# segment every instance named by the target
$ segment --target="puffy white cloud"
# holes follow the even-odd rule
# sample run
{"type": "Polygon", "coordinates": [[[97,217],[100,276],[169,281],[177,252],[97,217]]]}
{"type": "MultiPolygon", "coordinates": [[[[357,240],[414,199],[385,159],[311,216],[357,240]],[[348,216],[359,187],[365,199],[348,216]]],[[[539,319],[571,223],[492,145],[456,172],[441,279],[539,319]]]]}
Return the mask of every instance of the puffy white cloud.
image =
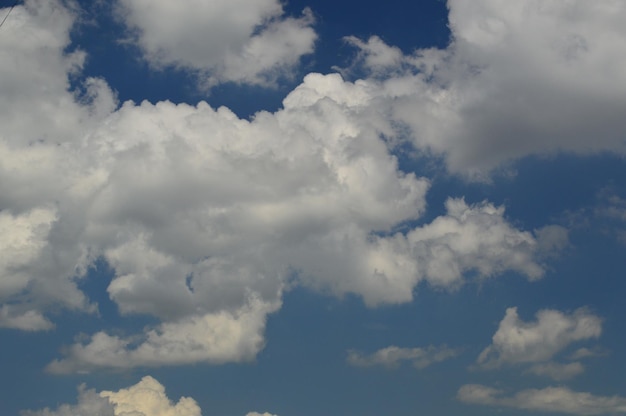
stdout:
{"type": "Polygon", "coordinates": [[[626,31],[621,23],[626,17],[626,5],[619,1],[593,2],[582,0],[564,2],[537,0],[514,2],[502,0],[449,0],[448,5],[452,40],[448,48],[419,50],[411,55],[399,57],[397,49],[383,44],[376,36],[367,41],[349,39],[351,43],[361,49],[360,60],[379,79],[382,68],[388,75],[381,81],[382,95],[389,98],[388,105],[394,118],[407,126],[413,143],[423,153],[443,156],[450,171],[485,180],[489,172],[503,164],[527,155],[553,154],[561,151],[586,154],[608,151],[622,154],[626,153],[626,142],[618,132],[626,131],[626,122],[622,116],[626,106],[622,98],[626,90],[626,31]]]}
{"type": "Polygon", "coordinates": [[[251,304],[232,314],[224,311],[199,316],[195,315],[180,321],[163,323],[155,329],[148,330],[140,340],[136,337],[127,339],[99,332],[90,337],[86,344],[80,343],[72,345],[67,353],[68,357],[48,364],[47,371],[54,373],[86,372],[100,368],[116,368],[149,367],[186,364],[198,362],[205,362],[216,364],[253,360],[264,344],[264,328],[267,314],[277,309],[279,305],[269,305],[253,299],[251,304]]]}
{"type": "Polygon", "coordinates": [[[349,350],[347,360],[350,365],[361,367],[383,366],[390,368],[395,368],[403,361],[410,361],[414,367],[421,369],[429,366],[435,363],[447,360],[458,355],[460,351],[444,346],[437,347],[431,346],[424,348],[403,348],[395,346],[390,346],[379,350],[371,354],[366,355],[354,350],[349,350]]]}
{"type": "Polygon", "coordinates": [[[576,392],[564,387],[549,387],[542,389],[529,389],[518,392],[512,396],[503,396],[502,391],[481,385],[473,384],[461,386],[456,397],[464,403],[510,407],[525,410],[543,412],[557,412],[578,415],[588,415],[619,414],[626,413],[626,398],[621,396],[598,396],[585,392],[576,392]]]}
{"type": "MultiPolygon", "coordinates": [[[[578,309],[569,315],[556,310],[542,310],[536,313],[536,322],[525,322],[520,319],[517,312],[517,308],[509,308],[494,335],[492,344],[483,350],[476,362],[484,368],[496,368],[503,364],[538,363],[546,363],[558,353],[571,344],[580,341],[597,338],[601,335],[602,319],[583,308],[578,309]]],[[[548,364],[548,366],[536,367],[534,372],[550,374],[556,371],[576,372],[576,368],[572,367],[568,369],[548,364]]]]}
{"type": "Polygon", "coordinates": [[[537,248],[537,241],[532,234],[515,229],[504,219],[504,209],[485,202],[474,206],[468,206],[463,199],[448,199],[446,203],[447,215],[436,218],[432,223],[408,232],[407,239],[424,267],[426,278],[431,284],[444,287],[454,286],[461,282],[464,274],[468,271],[475,271],[480,277],[490,277],[507,270],[515,270],[533,280],[542,277],[544,270],[534,259],[537,248]]]}
{"type": "Polygon", "coordinates": [[[166,0],[155,1],[143,0],[119,0],[120,10],[119,15],[134,32],[133,39],[141,49],[147,62],[157,67],[174,66],[191,70],[206,78],[209,86],[228,81],[256,85],[273,85],[280,77],[289,76],[289,72],[296,66],[302,56],[313,52],[316,34],[312,27],[314,20],[311,10],[305,9],[302,16],[297,18],[285,16],[281,3],[277,0],[186,0],[173,3],[166,0]]]}
{"type": "Polygon", "coordinates": [[[117,392],[109,391],[101,391],[100,396],[107,399],[113,404],[115,416],[120,416],[128,414],[147,416],[201,416],[201,411],[194,399],[186,397],[181,397],[177,403],[172,403],[165,393],[165,388],[155,379],[147,375],[138,383],[126,389],[121,389],[117,392]]]}

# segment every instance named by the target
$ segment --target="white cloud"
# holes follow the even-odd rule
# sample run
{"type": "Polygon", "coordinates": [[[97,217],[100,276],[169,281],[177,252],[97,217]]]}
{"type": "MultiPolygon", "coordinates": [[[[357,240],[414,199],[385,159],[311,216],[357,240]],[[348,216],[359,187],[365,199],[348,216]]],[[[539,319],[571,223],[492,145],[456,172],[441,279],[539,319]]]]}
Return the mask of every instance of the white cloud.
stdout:
{"type": "Polygon", "coordinates": [[[549,387],[542,389],[531,389],[523,390],[510,397],[503,396],[501,391],[482,385],[471,384],[460,387],[456,398],[465,403],[508,407],[532,411],[545,412],[557,412],[578,415],[626,414],[626,398],[619,396],[598,396],[585,392],[576,392],[564,387],[549,387]]]}
{"type": "Polygon", "coordinates": [[[514,270],[525,275],[531,280],[542,278],[544,270],[534,259],[537,248],[537,241],[531,233],[521,231],[512,227],[504,218],[504,207],[497,207],[485,202],[469,207],[463,199],[448,199],[446,203],[447,215],[436,218],[432,223],[408,232],[406,237],[424,268],[426,279],[433,285],[445,287],[455,286],[461,282],[464,274],[470,271],[475,271],[479,277],[490,277],[507,270],[514,270]]]}
{"type": "Polygon", "coordinates": [[[431,346],[424,348],[403,348],[395,346],[390,346],[379,350],[371,354],[366,355],[354,350],[349,350],[347,360],[350,365],[361,367],[383,366],[389,368],[394,368],[404,361],[410,361],[414,367],[421,369],[429,366],[435,363],[447,360],[456,356],[460,353],[457,350],[444,346],[437,347],[431,346]]]}
{"type": "Polygon", "coordinates": [[[266,412],[264,413],[253,412],[249,412],[246,416],[278,416],[266,412]]]}
{"type": "Polygon", "coordinates": [[[450,171],[485,180],[491,171],[508,162],[529,155],[542,155],[563,152],[586,154],[605,152],[626,153],[624,138],[618,132],[626,131],[626,122],[622,116],[626,108],[623,97],[626,92],[626,32],[622,23],[626,16],[626,5],[620,1],[591,2],[582,0],[564,2],[535,0],[520,2],[497,0],[449,0],[448,5],[452,42],[446,50],[427,49],[399,58],[397,49],[385,45],[376,37],[361,41],[350,38],[350,42],[361,49],[359,60],[379,79],[382,67],[388,75],[380,84],[394,118],[408,126],[412,141],[421,152],[444,157],[450,171]]]}
{"type": "Polygon", "coordinates": [[[181,397],[177,403],[172,403],[166,395],[164,386],[150,376],[146,376],[138,383],[126,389],[122,389],[116,392],[110,391],[101,391],[100,396],[107,399],[114,407],[114,415],[119,416],[130,414],[135,414],[145,416],[201,416],[201,411],[194,399],[186,397],[181,397]]]}
{"type": "MultiPolygon", "coordinates": [[[[476,362],[483,368],[496,368],[503,364],[540,363],[545,363],[552,359],[555,355],[571,344],[580,341],[598,338],[601,333],[602,319],[585,309],[578,309],[569,315],[556,310],[542,310],[536,313],[536,322],[525,322],[519,319],[517,308],[509,308],[494,335],[492,344],[483,350],[476,362]]],[[[548,367],[543,367],[545,371],[549,373],[548,367]]]]}
{"type": "Polygon", "coordinates": [[[119,0],[120,10],[119,15],[135,33],[134,40],[141,49],[146,60],[155,67],[173,66],[189,69],[206,78],[209,86],[228,81],[256,85],[273,85],[281,76],[288,76],[303,55],[312,53],[317,35],[312,28],[314,21],[311,10],[305,9],[302,16],[297,18],[285,16],[281,3],[276,0],[187,0],[174,3],[166,0],[155,1],[141,0],[119,0]]]}
{"type": "Polygon", "coordinates": [[[366,42],[354,36],[348,36],[344,38],[347,43],[359,49],[359,54],[355,60],[355,65],[361,64],[373,72],[374,75],[382,75],[386,74],[390,71],[394,72],[402,69],[404,58],[402,52],[399,48],[388,45],[377,36],[371,36],[366,42]]]}
{"type": "Polygon", "coordinates": [[[86,372],[100,368],[115,368],[150,367],[187,364],[198,362],[207,362],[213,364],[232,362],[252,361],[264,345],[264,328],[267,314],[277,309],[279,305],[269,305],[253,298],[249,305],[232,314],[224,311],[202,316],[194,316],[175,322],[166,322],[146,332],[140,341],[135,337],[126,339],[101,332],[94,334],[86,344],[81,343],[73,344],[67,352],[68,358],[54,361],[48,365],[47,371],[59,374],[77,372],[86,372]]]}

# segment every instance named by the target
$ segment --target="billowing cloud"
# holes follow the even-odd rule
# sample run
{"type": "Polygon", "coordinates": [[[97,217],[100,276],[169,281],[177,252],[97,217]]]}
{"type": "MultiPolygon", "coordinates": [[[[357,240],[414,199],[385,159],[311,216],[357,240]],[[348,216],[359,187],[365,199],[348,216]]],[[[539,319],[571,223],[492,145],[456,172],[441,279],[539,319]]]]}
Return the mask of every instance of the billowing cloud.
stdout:
{"type": "Polygon", "coordinates": [[[626,413],[626,398],[621,396],[598,396],[585,392],[576,392],[564,387],[549,387],[542,389],[529,389],[518,392],[512,396],[503,396],[503,392],[483,385],[471,384],[460,387],[456,398],[465,403],[514,408],[532,411],[545,412],[556,412],[577,415],[588,415],[621,414],[626,413]]]}
{"type": "Polygon", "coordinates": [[[486,202],[470,205],[460,198],[446,201],[446,213],[429,224],[411,226],[425,212],[429,180],[401,171],[384,138],[394,136],[394,123],[380,107],[380,86],[371,81],[346,82],[338,75],[309,74],[284,100],[282,110],[258,113],[251,120],[241,119],[226,107],[215,109],[206,104],[141,103],[125,102],[119,108],[105,80],[87,79],[78,91],[69,91],[68,75],[78,76],[85,55],[81,52],[65,53],[75,13],[54,1],[31,0],[16,8],[10,23],[22,33],[36,32],[38,36],[17,36],[5,30],[0,41],[1,52],[21,58],[0,62],[0,69],[12,82],[2,83],[0,91],[15,99],[18,110],[9,107],[0,117],[7,127],[0,135],[0,248],[13,255],[0,259],[0,326],[30,330],[52,329],[47,312],[61,308],[91,313],[97,309],[76,285],[96,259],[104,259],[116,274],[106,290],[122,315],[148,314],[161,321],[139,334],[97,332],[66,349],[66,356],[49,364],[48,370],[61,373],[110,368],[251,360],[263,346],[267,315],[279,309],[287,284],[298,284],[340,296],[349,293],[360,295],[369,306],[412,301],[416,286],[422,282],[450,290],[463,285],[467,274],[486,279],[511,269],[533,280],[543,276],[542,254],[564,238],[562,230],[527,232],[511,226],[502,208],[486,202]],[[14,84],[26,86],[19,94],[12,90],[14,84]],[[41,94],[35,85],[47,85],[41,94]]]}
{"type": "Polygon", "coordinates": [[[592,2],[581,0],[564,2],[536,0],[520,2],[497,0],[464,1],[450,0],[448,4],[452,43],[447,48],[418,50],[413,54],[399,57],[397,49],[383,44],[376,36],[367,41],[348,39],[363,52],[358,57],[379,81],[393,117],[408,128],[410,139],[421,153],[443,156],[450,171],[484,180],[490,171],[510,161],[529,155],[555,154],[562,151],[580,154],[605,152],[626,153],[626,142],[620,132],[626,131],[626,122],[622,116],[626,108],[623,97],[626,92],[626,31],[621,23],[626,17],[626,5],[619,1],[592,2]]]}
{"type": "Polygon", "coordinates": [[[146,60],[155,67],[174,66],[196,72],[210,86],[223,82],[233,82],[257,85],[273,85],[278,78],[288,76],[303,55],[313,52],[316,33],[312,27],[314,20],[311,10],[305,9],[301,17],[286,17],[282,5],[278,0],[185,0],[173,4],[166,0],[155,1],[143,0],[119,0],[119,15],[134,34],[132,38],[141,49],[146,60]]]}
{"type": "Polygon", "coordinates": [[[201,416],[201,410],[194,399],[186,397],[181,397],[177,403],[172,403],[165,393],[165,388],[156,380],[150,376],[146,376],[138,383],[126,389],[122,389],[116,392],[110,391],[101,391],[100,396],[106,399],[113,404],[115,416],[120,416],[128,414],[136,414],[144,416],[201,416]]]}
{"type": "MultiPolygon", "coordinates": [[[[596,339],[600,336],[602,329],[602,319],[585,309],[578,309],[570,314],[565,313],[555,310],[542,310],[536,313],[536,322],[525,322],[520,319],[517,312],[517,308],[509,308],[494,335],[492,344],[483,350],[477,360],[478,365],[484,368],[496,368],[503,364],[542,363],[546,363],[558,353],[573,343],[591,339],[596,339]]],[[[543,366],[530,371],[537,373],[553,373],[557,371],[575,372],[577,368],[571,367],[569,369],[543,366]]]]}
{"type": "Polygon", "coordinates": [[[431,346],[424,348],[403,348],[395,346],[389,346],[367,355],[355,350],[348,350],[347,362],[351,365],[359,367],[366,367],[381,366],[389,368],[394,368],[404,361],[408,361],[412,363],[415,368],[420,369],[427,367],[435,363],[447,360],[458,355],[460,351],[444,346],[437,347],[431,346]]]}
{"type": "Polygon", "coordinates": [[[103,333],[96,334],[88,344],[77,344],[68,349],[69,358],[50,364],[49,370],[57,372],[82,371],[101,366],[136,366],[178,364],[199,361],[216,362],[250,360],[263,345],[262,334],[267,314],[277,309],[285,281],[290,278],[306,286],[342,295],[351,292],[362,296],[367,304],[410,302],[415,287],[421,280],[446,289],[460,286],[467,271],[488,278],[511,268],[533,279],[541,277],[544,268],[535,260],[540,245],[531,233],[515,229],[504,219],[504,210],[487,203],[470,206],[461,199],[451,199],[446,203],[447,214],[424,226],[401,233],[388,233],[399,223],[418,218],[424,210],[428,181],[402,172],[376,132],[387,128],[385,121],[361,108],[369,97],[366,85],[345,83],[337,76],[310,75],[284,102],[284,109],[273,114],[260,112],[253,121],[240,120],[226,108],[215,110],[203,103],[195,107],[167,103],[134,105],[127,103],[91,134],[85,142],[104,178],[94,193],[82,201],[86,215],[82,238],[115,269],[116,275],[107,290],[123,314],[148,313],[167,322],[143,335],[145,342],[141,344],[103,333]],[[214,334],[223,324],[244,341],[238,349],[225,342],[213,349],[208,345],[223,338],[201,335],[202,343],[193,334],[214,334]]]}

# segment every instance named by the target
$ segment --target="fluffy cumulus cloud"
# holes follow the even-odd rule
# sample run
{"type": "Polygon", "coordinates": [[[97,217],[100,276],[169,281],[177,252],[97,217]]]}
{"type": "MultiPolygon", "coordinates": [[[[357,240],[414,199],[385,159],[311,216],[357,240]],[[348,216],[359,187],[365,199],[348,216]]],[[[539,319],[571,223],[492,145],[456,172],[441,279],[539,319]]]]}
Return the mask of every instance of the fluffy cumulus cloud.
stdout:
{"type": "Polygon", "coordinates": [[[445,346],[436,347],[432,346],[424,348],[403,348],[395,346],[389,346],[368,355],[362,353],[354,350],[348,351],[347,362],[351,365],[359,367],[366,367],[381,366],[389,368],[394,368],[404,361],[408,361],[412,363],[415,368],[420,369],[425,368],[435,363],[441,362],[454,357],[458,355],[459,351],[445,346]]]}
{"type": "Polygon", "coordinates": [[[451,40],[449,48],[417,50],[414,54],[400,56],[399,51],[374,37],[366,41],[348,37],[349,42],[362,50],[359,57],[382,87],[381,96],[388,97],[391,115],[408,129],[411,141],[424,154],[443,156],[450,171],[483,180],[490,172],[503,164],[527,155],[544,155],[562,151],[584,154],[609,151],[624,155],[626,151],[625,137],[617,132],[626,131],[626,122],[622,116],[626,108],[623,97],[626,92],[626,31],[622,22],[626,17],[626,5],[618,0],[600,2],[540,0],[513,2],[502,0],[449,0],[451,40]]]}
{"type": "MultiPolygon", "coordinates": [[[[87,371],[98,368],[168,365],[196,362],[222,363],[252,360],[263,346],[266,317],[280,308],[282,293],[292,283],[338,295],[356,293],[369,305],[409,302],[420,281],[449,290],[462,285],[468,273],[483,279],[511,269],[533,280],[542,276],[541,253],[564,233],[556,227],[533,233],[514,228],[505,217],[504,209],[485,202],[473,205],[461,199],[448,199],[445,214],[430,223],[411,228],[408,224],[423,215],[429,181],[401,171],[384,138],[394,136],[394,123],[380,107],[381,86],[371,81],[346,82],[338,75],[309,74],[285,99],[281,110],[257,113],[251,120],[241,119],[227,108],[214,109],[203,101],[195,106],[165,102],[116,105],[115,97],[102,79],[87,79],[74,91],[69,91],[69,75],[78,76],[85,55],[81,51],[66,52],[75,13],[55,1],[30,0],[18,7],[0,41],[0,53],[21,58],[0,60],[0,72],[12,81],[0,84],[0,91],[16,101],[0,113],[4,128],[0,135],[0,249],[13,254],[0,259],[0,326],[29,330],[51,329],[54,325],[47,313],[52,310],[97,311],[77,285],[95,259],[104,258],[116,273],[107,290],[122,315],[148,314],[161,322],[137,334],[97,332],[66,349],[66,356],[48,365],[51,372],[87,371]]],[[[281,9],[272,2],[256,2],[250,14],[267,16],[269,27],[289,21],[276,18],[281,9]]],[[[170,7],[178,14],[180,5],[156,1],[154,8],[170,7]]],[[[124,6],[141,8],[144,3],[128,1],[124,6]]],[[[174,35],[181,20],[170,19],[174,35]]],[[[217,7],[227,8],[226,2],[211,2],[217,7]]],[[[381,65],[393,60],[383,55],[381,65]]]]}
{"type": "Polygon", "coordinates": [[[166,395],[164,386],[151,376],[146,376],[138,383],[126,389],[121,389],[117,392],[105,391],[98,393],[94,390],[86,390],[83,385],[79,390],[78,403],[74,405],[66,404],[60,405],[55,411],[48,408],[38,411],[23,411],[21,416],[70,416],[79,415],[104,416],[201,416],[201,410],[194,399],[182,396],[177,403],[173,403],[166,395]]]}
{"type": "Polygon", "coordinates": [[[186,0],[173,3],[166,0],[119,0],[119,14],[133,33],[132,37],[143,53],[145,59],[155,67],[173,66],[190,70],[205,78],[209,86],[224,82],[233,82],[257,85],[273,85],[280,77],[289,76],[289,72],[299,63],[301,57],[313,51],[316,34],[312,27],[314,20],[311,10],[305,9],[300,17],[286,17],[281,2],[274,0],[186,0]]]}
{"type": "MultiPolygon", "coordinates": [[[[602,330],[602,319],[585,309],[579,309],[570,314],[565,313],[555,310],[541,310],[536,315],[536,322],[525,322],[520,319],[516,308],[509,308],[494,335],[492,344],[483,350],[477,360],[479,366],[486,369],[493,369],[502,365],[533,364],[529,367],[528,372],[538,375],[550,377],[557,380],[567,379],[583,372],[585,368],[578,362],[562,364],[551,361],[557,354],[573,343],[598,338],[602,330]]],[[[581,358],[581,354],[574,357],[581,358]]]]}
{"type": "Polygon", "coordinates": [[[576,392],[564,387],[549,387],[542,389],[529,389],[520,391],[511,396],[504,396],[502,391],[482,385],[471,384],[462,386],[457,393],[457,398],[465,403],[522,409],[528,411],[565,413],[576,415],[588,415],[621,414],[626,413],[626,398],[621,396],[598,396],[585,392],[576,392]]]}

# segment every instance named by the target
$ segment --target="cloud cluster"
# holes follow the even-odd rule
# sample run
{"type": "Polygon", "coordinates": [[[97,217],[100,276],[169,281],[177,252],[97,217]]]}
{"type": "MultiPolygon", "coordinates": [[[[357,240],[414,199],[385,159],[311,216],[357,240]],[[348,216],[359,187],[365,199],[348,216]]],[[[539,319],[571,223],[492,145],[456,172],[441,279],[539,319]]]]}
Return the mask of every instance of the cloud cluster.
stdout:
{"type": "Polygon", "coordinates": [[[512,396],[504,396],[502,391],[481,385],[469,384],[461,387],[458,392],[457,397],[461,402],[493,406],[508,407],[532,411],[565,413],[576,415],[596,415],[626,413],[626,398],[621,396],[598,396],[585,392],[576,392],[564,387],[549,387],[542,389],[529,389],[520,391],[512,396]]]}
{"type": "Polygon", "coordinates": [[[448,5],[452,41],[446,49],[421,49],[410,55],[401,55],[398,49],[384,44],[379,38],[373,37],[366,41],[349,37],[348,42],[360,49],[359,58],[382,88],[381,97],[387,97],[390,114],[407,128],[412,142],[420,152],[444,157],[448,170],[478,179],[486,179],[489,173],[503,164],[528,155],[544,155],[564,151],[579,154],[589,154],[609,151],[624,155],[626,151],[624,137],[618,133],[626,130],[626,123],[621,115],[626,109],[623,96],[626,91],[626,31],[621,23],[626,16],[626,5],[619,1],[591,2],[581,0],[564,2],[535,0],[514,3],[494,0],[465,1],[451,0],[448,5]]]}
{"type": "Polygon", "coordinates": [[[366,367],[381,366],[389,368],[394,368],[404,361],[410,361],[416,369],[422,369],[436,363],[441,362],[454,357],[458,355],[459,351],[445,346],[436,347],[432,346],[424,348],[403,348],[395,346],[390,346],[379,350],[371,354],[366,355],[354,350],[349,350],[347,360],[348,364],[359,367],[366,367]]]}
{"type": "Polygon", "coordinates": [[[203,78],[209,87],[224,82],[232,82],[255,85],[272,86],[280,77],[288,77],[304,55],[312,53],[317,35],[312,27],[314,19],[310,9],[305,9],[301,17],[286,17],[282,5],[278,0],[184,0],[174,4],[166,0],[153,1],[143,0],[119,0],[119,16],[133,33],[131,38],[138,45],[147,61],[155,67],[173,66],[193,71],[203,78]]]}
{"type": "MultiPolygon", "coordinates": [[[[75,13],[54,1],[31,0],[16,8],[11,31],[5,31],[0,48],[21,58],[0,62],[0,71],[13,83],[2,83],[0,92],[14,98],[17,107],[0,115],[6,129],[0,134],[0,249],[14,255],[0,259],[0,326],[40,331],[54,327],[46,313],[59,307],[88,313],[97,310],[76,285],[97,258],[105,259],[116,274],[107,290],[122,314],[149,314],[162,322],[140,334],[116,335],[99,332],[67,348],[67,356],[50,364],[47,370],[63,373],[109,367],[127,367],[252,360],[263,345],[266,316],[280,308],[282,295],[288,284],[298,284],[335,294],[357,293],[369,305],[409,302],[420,281],[449,290],[462,285],[468,273],[484,279],[511,269],[534,280],[542,276],[541,254],[555,233],[516,230],[505,218],[504,209],[486,202],[470,206],[462,199],[448,199],[445,215],[418,227],[405,226],[424,214],[429,180],[401,171],[384,138],[395,134],[393,122],[380,107],[380,86],[370,81],[346,82],[338,75],[309,74],[284,100],[282,110],[258,113],[250,120],[240,119],[226,107],[215,109],[206,104],[140,103],[126,102],[118,108],[114,95],[103,80],[87,79],[77,91],[69,91],[68,77],[81,69],[84,52],[65,53],[75,13]],[[26,86],[18,95],[12,85],[26,86]]],[[[139,7],[140,3],[126,2],[126,7],[139,7]]]]}

